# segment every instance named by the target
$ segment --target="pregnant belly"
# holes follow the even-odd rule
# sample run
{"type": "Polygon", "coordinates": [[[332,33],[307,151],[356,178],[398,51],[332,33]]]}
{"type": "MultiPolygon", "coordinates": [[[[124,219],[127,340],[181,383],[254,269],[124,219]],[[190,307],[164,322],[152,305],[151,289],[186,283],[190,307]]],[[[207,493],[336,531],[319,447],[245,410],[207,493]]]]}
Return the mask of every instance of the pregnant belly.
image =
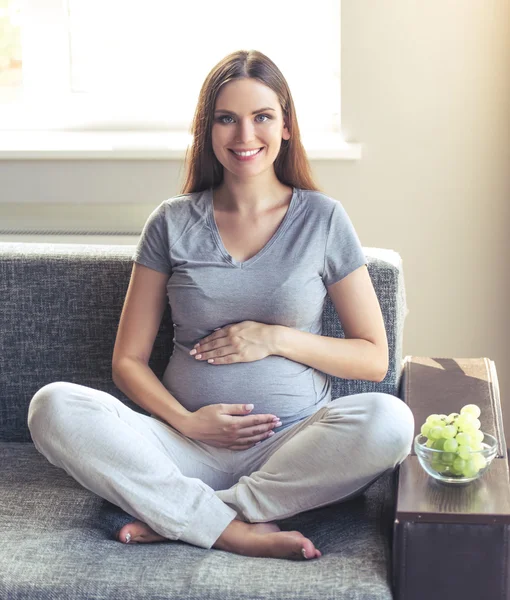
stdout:
{"type": "Polygon", "coordinates": [[[176,346],[161,381],[172,395],[189,411],[195,411],[206,405],[223,403],[228,404],[253,404],[255,409],[249,414],[274,414],[282,420],[282,427],[290,425],[312,414],[327,402],[329,389],[324,375],[307,366],[279,356],[270,356],[258,361],[223,365],[214,365],[194,359],[176,346]]]}

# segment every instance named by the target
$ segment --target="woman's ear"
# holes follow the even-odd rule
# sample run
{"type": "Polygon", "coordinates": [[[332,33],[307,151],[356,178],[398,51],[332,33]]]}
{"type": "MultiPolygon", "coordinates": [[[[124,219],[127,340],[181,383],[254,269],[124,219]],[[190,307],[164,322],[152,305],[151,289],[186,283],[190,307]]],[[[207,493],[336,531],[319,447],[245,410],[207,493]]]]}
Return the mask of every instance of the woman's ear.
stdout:
{"type": "Polygon", "coordinates": [[[282,139],[286,140],[290,139],[290,134],[288,126],[288,122],[286,117],[284,117],[284,126],[282,134],[282,139]]]}

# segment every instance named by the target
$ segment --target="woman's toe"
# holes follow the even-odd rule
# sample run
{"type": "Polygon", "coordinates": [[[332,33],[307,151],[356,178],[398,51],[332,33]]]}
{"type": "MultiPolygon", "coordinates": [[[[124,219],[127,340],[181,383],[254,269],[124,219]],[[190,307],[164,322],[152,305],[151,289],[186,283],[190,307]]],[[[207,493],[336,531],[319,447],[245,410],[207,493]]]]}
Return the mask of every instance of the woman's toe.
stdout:
{"type": "Polygon", "coordinates": [[[142,543],[162,541],[166,540],[166,538],[157,533],[146,524],[140,521],[136,520],[121,528],[121,529],[118,533],[118,540],[123,543],[142,543]]]}

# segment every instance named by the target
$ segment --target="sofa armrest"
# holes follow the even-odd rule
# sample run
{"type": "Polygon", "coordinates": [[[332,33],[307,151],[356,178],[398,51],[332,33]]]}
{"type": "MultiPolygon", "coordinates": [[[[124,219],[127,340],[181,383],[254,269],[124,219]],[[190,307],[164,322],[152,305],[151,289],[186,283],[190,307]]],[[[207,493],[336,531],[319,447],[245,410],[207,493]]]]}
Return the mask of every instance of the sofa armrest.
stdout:
{"type": "Polygon", "coordinates": [[[402,373],[399,390],[399,396],[411,409],[415,418],[415,435],[419,435],[421,426],[430,414],[457,412],[466,404],[477,404],[481,410],[481,430],[494,436],[498,441],[498,458],[507,459],[507,447],[504,432],[499,387],[495,363],[487,358],[469,358],[461,359],[406,356],[403,361],[402,373]]]}
{"type": "Polygon", "coordinates": [[[429,414],[457,412],[465,404],[477,404],[481,409],[482,430],[493,435],[498,441],[498,453],[487,472],[479,479],[465,486],[447,486],[428,476],[421,467],[413,449],[398,471],[396,486],[396,507],[393,534],[393,586],[396,600],[418,600],[433,597],[438,600],[456,597],[466,600],[476,600],[487,597],[493,600],[507,600],[509,596],[508,573],[508,538],[510,531],[510,488],[506,446],[495,363],[487,358],[473,358],[465,359],[409,357],[404,359],[400,396],[410,407],[415,418],[415,436],[429,414]]]}

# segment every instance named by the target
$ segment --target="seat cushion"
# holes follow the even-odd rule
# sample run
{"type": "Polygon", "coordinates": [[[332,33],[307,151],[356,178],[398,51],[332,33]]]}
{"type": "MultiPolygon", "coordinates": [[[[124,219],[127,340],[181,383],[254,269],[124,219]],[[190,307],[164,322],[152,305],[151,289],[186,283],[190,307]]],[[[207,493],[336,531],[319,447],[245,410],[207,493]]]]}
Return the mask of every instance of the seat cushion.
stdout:
{"type": "Polygon", "coordinates": [[[361,495],[348,501],[276,522],[283,530],[298,530],[311,539],[324,556],[311,562],[245,557],[214,549],[208,550],[177,542],[126,545],[115,541],[114,533],[132,518],[119,508],[83,488],[62,470],[53,466],[29,443],[0,443],[0,598],[27,600],[57,598],[74,599],[168,599],[241,600],[245,599],[332,600],[392,600],[389,573],[395,473],[386,473],[361,495]]]}

